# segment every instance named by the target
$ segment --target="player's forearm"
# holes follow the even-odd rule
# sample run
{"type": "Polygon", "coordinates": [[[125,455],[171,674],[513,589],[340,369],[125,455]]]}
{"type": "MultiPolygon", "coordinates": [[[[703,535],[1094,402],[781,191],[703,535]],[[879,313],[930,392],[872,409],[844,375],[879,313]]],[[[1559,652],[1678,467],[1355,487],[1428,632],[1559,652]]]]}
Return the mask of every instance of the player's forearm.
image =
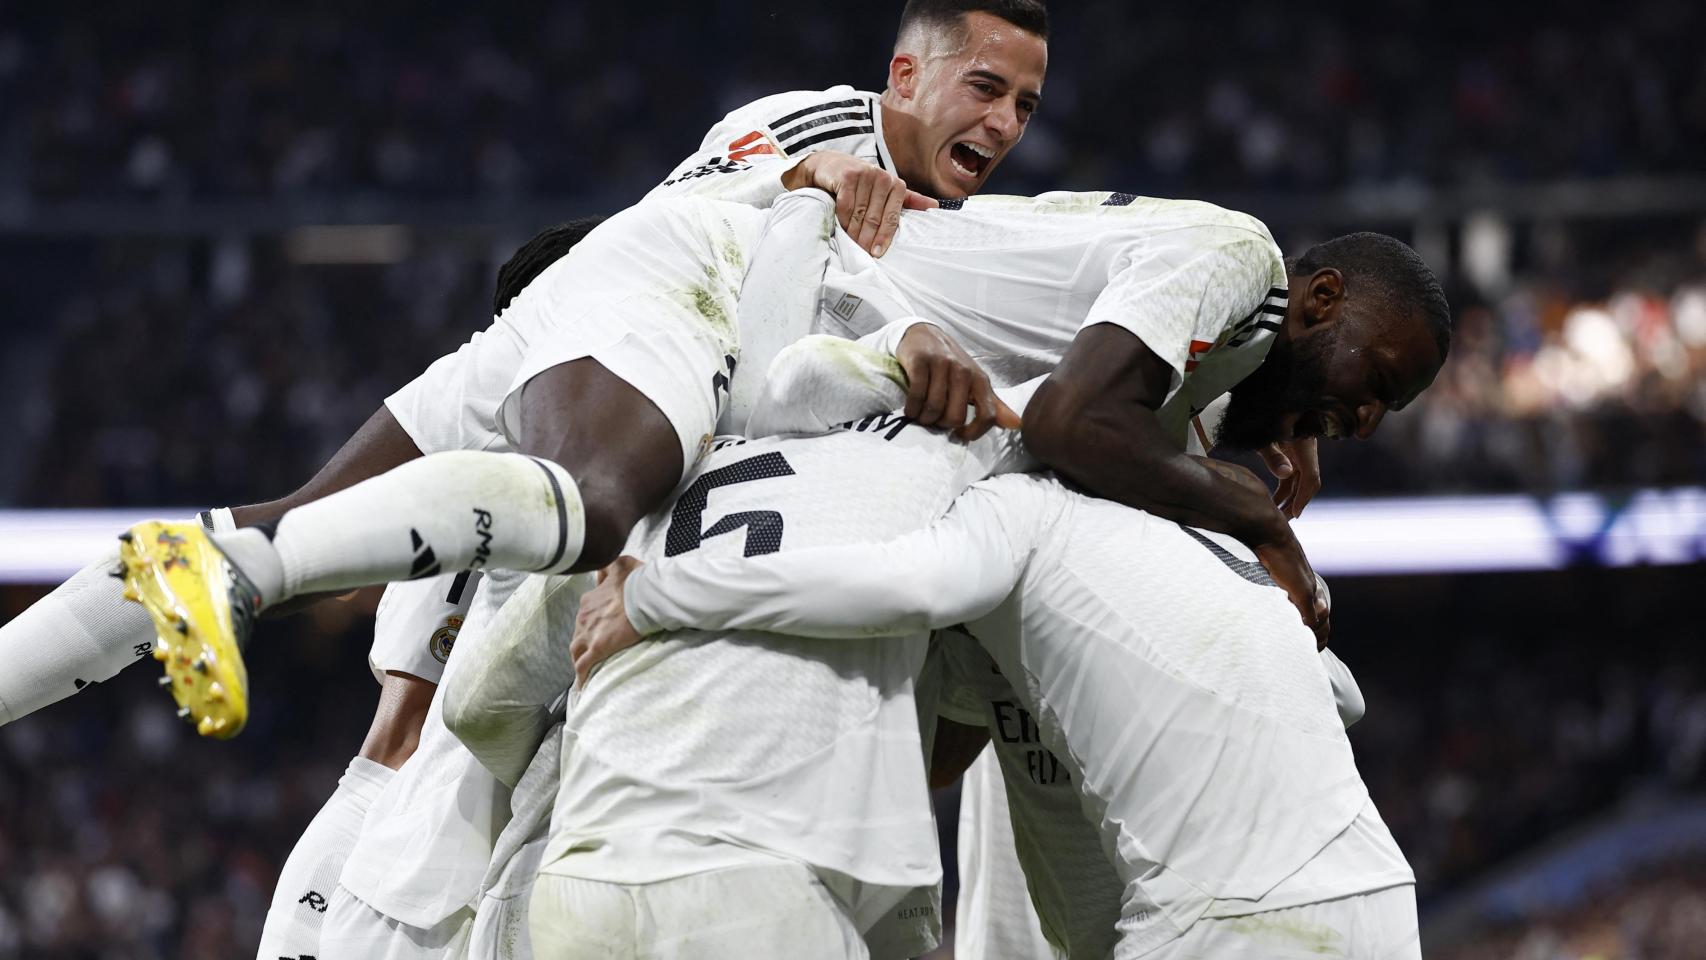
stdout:
{"type": "Polygon", "coordinates": [[[641,635],[679,629],[752,630],[826,639],[856,639],[913,634],[974,619],[988,612],[1010,591],[1017,574],[1009,552],[994,544],[984,549],[951,517],[931,528],[882,543],[822,547],[752,558],[682,557],[651,562],[628,580],[624,601],[630,622],[641,635]]]}
{"type": "Polygon", "coordinates": [[[1027,414],[1025,440],[1032,454],[1069,480],[1095,494],[1186,525],[1227,533],[1252,546],[1291,541],[1291,529],[1264,491],[1231,478],[1230,471],[1221,471],[1174,448],[1152,408],[1115,397],[1092,398],[1075,410],[1050,410],[1059,402],[1049,395],[1062,388],[1050,382],[1040,389],[1027,414]]]}
{"type": "Polygon", "coordinates": [[[881,545],[862,545],[854,547],[831,547],[760,558],[691,558],[651,562],[630,580],[624,597],[630,621],[641,635],[680,629],[761,631],[827,639],[853,639],[905,635],[928,630],[942,622],[928,591],[884,568],[873,566],[873,560],[886,554],[881,545]]]}

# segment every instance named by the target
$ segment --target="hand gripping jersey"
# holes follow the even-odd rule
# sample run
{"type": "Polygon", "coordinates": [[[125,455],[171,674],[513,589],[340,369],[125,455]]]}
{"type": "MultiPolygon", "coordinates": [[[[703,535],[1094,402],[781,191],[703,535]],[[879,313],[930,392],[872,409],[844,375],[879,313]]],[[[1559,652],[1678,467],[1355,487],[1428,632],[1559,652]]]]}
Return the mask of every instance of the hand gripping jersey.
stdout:
{"type": "Polygon", "coordinates": [[[1188,420],[1254,370],[1265,356],[1286,309],[1287,277],[1282,255],[1263,223],[1247,215],[1196,201],[1161,200],[1114,193],[1049,193],[1035,198],[990,196],[946,203],[940,210],[908,211],[891,250],[875,260],[838,231],[829,238],[831,250],[815,331],[857,338],[902,317],[918,317],[938,324],[981,364],[997,385],[1012,385],[1052,371],[1080,329],[1108,322],[1132,332],[1173,368],[1173,383],[1159,416],[1182,448],[1188,420]]]}
{"type": "Polygon", "coordinates": [[[853,155],[892,172],[894,165],[883,142],[880,96],[843,85],[820,91],[794,91],[766,97],[731,112],[707,133],[698,151],[677,165],[668,178],[647,197],[697,195],[766,207],[785,190],[780,177],[805,155],[818,150],[833,150],[853,155]]]}
{"type": "MultiPolygon", "coordinates": [[[[1034,719],[1040,743],[1077,787],[1081,807],[1098,829],[1122,883],[1118,956],[1136,956],[1176,937],[1221,900],[1259,901],[1350,827],[1369,802],[1336,709],[1327,669],[1282,591],[1263,583],[1242,545],[1105,501],[1083,497],[1044,477],[1008,476],[978,484],[933,527],[888,542],[809,550],[787,558],[683,558],[652,563],[628,582],[628,616],[642,632],[691,623],[729,629],[781,628],[800,635],[864,637],[965,623],[1013,685],[1019,705],[1034,719]]],[[[1364,874],[1325,876],[1311,893],[1324,900],[1366,892],[1364,874]]]]}

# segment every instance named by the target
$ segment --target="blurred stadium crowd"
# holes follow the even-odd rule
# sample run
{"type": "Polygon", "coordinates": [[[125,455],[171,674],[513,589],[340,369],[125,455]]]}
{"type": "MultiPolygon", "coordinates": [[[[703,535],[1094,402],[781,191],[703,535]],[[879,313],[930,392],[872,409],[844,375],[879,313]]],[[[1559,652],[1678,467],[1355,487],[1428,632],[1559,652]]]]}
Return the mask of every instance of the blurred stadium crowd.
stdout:
{"type": "MultiPolygon", "coordinates": [[[[509,3],[501,19],[459,6],[433,6],[396,18],[387,7],[186,3],[158,9],[102,0],[67,18],[48,5],[12,7],[0,38],[0,192],[51,198],[107,196],[246,196],[371,190],[432,196],[514,191],[547,196],[636,195],[726,108],[770,92],[845,83],[880,90],[895,14],[747,1],[663,8],[644,18],[619,4],[509,3]],[[664,158],[655,146],[680,143],[664,158]]],[[[1540,19],[1528,8],[1467,2],[1326,3],[1302,22],[1284,5],[1208,4],[1160,9],[1103,0],[1073,5],[1056,18],[1046,104],[1027,146],[1014,154],[1000,187],[1026,191],[1093,182],[1171,195],[1236,188],[1299,189],[1400,181],[1434,184],[1697,170],[1706,149],[1706,82],[1697,47],[1706,17],[1690,0],[1631,0],[1612,18],[1594,3],[1555,2],[1540,19]]]]}
{"type": "Polygon", "coordinates": [[[1548,914],[1529,923],[1503,930],[1473,945],[1441,953],[1437,960],[1574,960],[1578,958],[1683,958],[1695,955],[1706,934],[1706,859],[1688,856],[1631,885],[1603,893],[1576,908],[1548,914]]]}
{"type": "MultiPolygon", "coordinates": [[[[412,371],[487,321],[487,285],[509,247],[549,221],[623,205],[655,182],[727,107],[766,92],[843,80],[879,87],[890,21],[799,9],[773,14],[750,2],[695,8],[648,22],[643,45],[604,42],[633,30],[622,9],[583,4],[522,4],[501,20],[446,8],[399,19],[309,3],[283,16],[250,4],[188,4],[158,11],[111,3],[69,19],[43,8],[0,18],[0,246],[20,268],[0,289],[15,305],[8,376],[48,382],[29,396],[25,448],[32,473],[0,468],[0,502],[37,505],[245,499],[296,481],[412,371]],[[319,269],[294,262],[279,241],[239,216],[311,201],[346,210],[380,196],[387,205],[510,198],[528,213],[474,244],[420,245],[391,265],[319,269]],[[97,222],[139,211],[170,225],[175,210],[233,211],[232,229],[162,241],[107,223],[121,237],[42,236],[68,202],[97,222]],[[212,463],[139,426],[156,415],[228,440],[212,463]],[[142,345],[165,398],[122,370],[142,345]],[[706,70],[706,55],[751,49],[780,53],[737,60],[706,70]],[[8,218],[31,225],[23,240],[6,236],[8,218]]],[[[1706,155],[1706,70],[1688,39],[1706,31],[1706,7],[1676,0],[1635,0],[1607,23],[1586,4],[1557,4],[1543,27],[1522,12],[1456,4],[1340,4],[1300,52],[1296,26],[1277,8],[1243,6],[1230,24],[1214,4],[1159,16],[1141,7],[1099,2],[1060,17],[1045,107],[994,183],[1002,191],[1103,187],[1238,200],[1254,213],[1299,191],[1446,190],[1582,178],[1698,172],[1706,155]]],[[[1694,483],[1706,475],[1706,235],[1695,218],[1673,217],[1612,232],[1579,223],[1511,225],[1514,263],[1491,281],[1442,247],[1460,324],[1453,362],[1413,416],[1396,418],[1377,443],[1328,451],[1328,495],[1694,483]]],[[[1296,222],[1269,216],[1283,245],[1296,247],[1354,223],[1296,222]]]]}
{"type": "MultiPolygon", "coordinates": [[[[620,5],[519,3],[499,19],[439,5],[398,15],[331,4],[80,4],[75,18],[42,4],[0,11],[0,304],[15,425],[0,470],[0,504],[25,507],[240,504],[283,493],[307,477],[390,392],[487,321],[495,266],[534,229],[571,215],[609,210],[643,193],[731,106],[772,91],[845,82],[880,88],[893,17],[734,0],[643,18],[620,5]],[[305,264],[267,209],[310,200],[355,207],[375,197],[422,203],[512,201],[528,219],[419,232],[387,263],[305,264]],[[178,209],[264,214],[231,230],[159,231],[178,209]],[[61,211],[86,223],[141,210],[152,227],[79,233],[52,228],[61,211]]],[[[1594,3],[1552,3],[1543,22],[1520,4],[1336,3],[1317,21],[1276,6],[1081,4],[1059,15],[1044,110],[993,182],[1000,191],[1113,188],[1163,195],[1265,198],[1377,188],[1420,191],[1706,171],[1706,6],[1689,0],[1630,0],[1612,20],[1594,3]]],[[[1675,618],[1693,568],[1361,581],[1335,589],[1335,645],[1362,681],[1371,711],[1352,736],[1370,789],[1417,872],[1424,907],[1541,838],[1652,790],[1706,788],[1706,677],[1675,618]],[[1429,618],[1392,616],[1425,604],[1429,618]]],[[[361,741],[374,691],[357,661],[368,640],[359,603],[268,626],[254,672],[259,710],[240,751],[200,741],[174,720],[142,669],[0,732],[0,958],[232,958],[254,944],[278,865],[361,741]]],[[[1491,281],[1442,263],[1459,317],[1452,360],[1433,389],[1370,442],[1326,445],[1324,495],[1523,491],[1706,483],[1706,232],[1696,214],[1594,227],[1542,225],[1522,234],[1510,275],[1491,281]]],[[[1706,938],[1706,863],[1699,860],[1444,958],[1682,957],[1706,938]]],[[[1282,245],[1304,244],[1327,225],[1276,219],[1282,245]]],[[[35,593],[0,589],[0,618],[16,614],[35,593]]]]}

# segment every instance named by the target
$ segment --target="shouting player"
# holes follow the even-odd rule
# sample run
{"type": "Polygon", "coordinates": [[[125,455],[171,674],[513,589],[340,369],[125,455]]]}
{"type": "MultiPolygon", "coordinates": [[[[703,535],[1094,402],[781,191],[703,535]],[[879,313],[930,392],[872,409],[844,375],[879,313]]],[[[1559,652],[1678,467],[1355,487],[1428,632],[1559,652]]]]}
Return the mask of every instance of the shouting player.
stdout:
{"type": "MultiPolygon", "coordinates": [[[[881,94],[857,94],[850,86],[769,96],[731,113],[703,138],[701,150],[682,162],[653,196],[705,195],[765,206],[789,188],[816,186],[837,197],[838,213],[857,241],[873,248],[891,237],[908,181],[921,196],[955,198],[978,190],[1020,136],[1040,93],[1046,61],[1047,13],[1040,0],[915,0],[904,9],[889,67],[890,86],[881,94]],[[960,156],[959,166],[976,170],[975,181],[962,178],[948,155],[974,148],[983,162],[960,156]]],[[[11,667],[0,680],[0,725],[21,717],[115,674],[152,650],[153,627],[140,608],[120,602],[117,587],[105,578],[117,557],[98,559],[28,611],[0,627],[0,648],[11,667]]],[[[280,500],[214,513],[223,526],[273,522],[288,508],[323,496],[421,455],[420,447],[389,409],[380,409],[312,481],[280,500]]],[[[941,363],[940,344],[920,347],[917,362],[941,363]]]]}
{"type": "Polygon", "coordinates": [[[705,136],[699,153],[680,164],[653,196],[691,193],[764,205],[785,191],[813,185],[837,197],[837,218],[855,243],[881,257],[898,229],[902,207],[929,208],[938,200],[960,199],[978,193],[1009,150],[1018,143],[1040,102],[1047,59],[1048,16],[1041,0],[909,0],[904,9],[887,75],[888,86],[880,95],[840,85],[821,92],[797,91],[763,98],[731,112],[705,136]]]}

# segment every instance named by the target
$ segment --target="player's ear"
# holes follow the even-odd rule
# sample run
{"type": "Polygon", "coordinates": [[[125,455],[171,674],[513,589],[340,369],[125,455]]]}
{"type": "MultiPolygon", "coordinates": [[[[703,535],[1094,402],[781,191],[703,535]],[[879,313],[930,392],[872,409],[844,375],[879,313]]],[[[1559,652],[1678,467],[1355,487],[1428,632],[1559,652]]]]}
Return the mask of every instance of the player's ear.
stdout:
{"type": "Polygon", "coordinates": [[[898,52],[892,57],[889,67],[888,86],[904,99],[910,99],[916,94],[918,79],[919,60],[914,54],[898,52]]]}
{"type": "Polygon", "coordinates": [[[1308,278],[1306,295],[1303,307],[1303,319],[1306,328],[1336,320],[1344,300],[1345,288],[1344,278],[1338,269],[1323,266],[1308,278]]]}

